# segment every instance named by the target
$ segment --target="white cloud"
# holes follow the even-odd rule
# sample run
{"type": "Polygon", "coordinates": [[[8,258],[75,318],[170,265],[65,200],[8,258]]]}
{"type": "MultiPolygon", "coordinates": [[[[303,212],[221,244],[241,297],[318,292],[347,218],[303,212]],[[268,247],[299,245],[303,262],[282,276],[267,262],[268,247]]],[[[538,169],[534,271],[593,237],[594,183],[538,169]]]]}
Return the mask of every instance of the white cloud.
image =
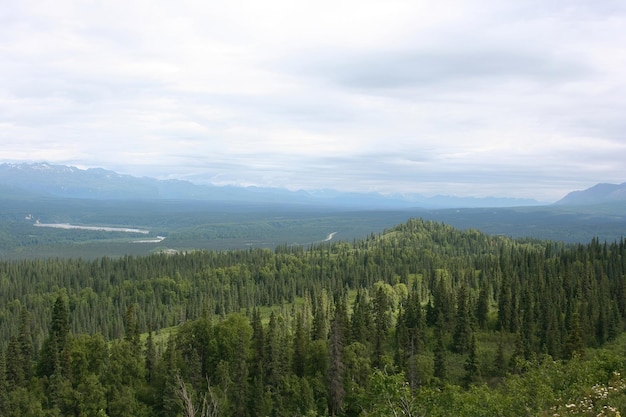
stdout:
{"type": "Polygon", "coordinates": [[[125,173],[187,178],[225,183],[283,186],[294,188],[326,188],[467,195],[503,195],[554,200],[573,188],[581,188],[603,181],[622,182],[625,148],[626,80],[626,8],[620,1],[558,3],[472,0],[437,3],[422,1],[213,1],[151,2],[140,0],[102,2],[62,0],[52,3],[29,0],[4,4],[0,24],[0,160],[39,160],[116,169],[125,173]]]}

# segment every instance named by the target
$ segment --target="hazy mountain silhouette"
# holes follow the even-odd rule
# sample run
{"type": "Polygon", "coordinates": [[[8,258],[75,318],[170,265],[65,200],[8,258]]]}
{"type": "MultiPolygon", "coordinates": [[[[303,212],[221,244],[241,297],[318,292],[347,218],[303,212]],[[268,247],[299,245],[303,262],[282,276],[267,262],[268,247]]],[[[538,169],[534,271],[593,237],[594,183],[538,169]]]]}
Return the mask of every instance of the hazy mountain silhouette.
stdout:
{"type": "Polygon", "coordinates": [[[555,203],[557,205],[589,205],[624,201],[626,201],[626,183],[616,184],[601,183],[584,190],[570,192],[563,198],[555,203]]]}
{"type": "Polygon", "coordinates": [[[5,197],[23,195],[89,199],[116,200],[166,199],[263,203],[278,203],[316,205],[340,208],[385,209],[416,207],[428,208],[487,207],[504,207],[541,205],[537,200],[489,197],[473,198],[446,196],[425,197],[418,194],[402,194],[386,195],[375,193],[341,192],[333,190],[293,191],[277,188],[201,185],[183,180],[162,180],[146,177],[135,177],[100,168],[80,169],[75,167],[45,163],[0,163],[0,186],[5,197]]]}

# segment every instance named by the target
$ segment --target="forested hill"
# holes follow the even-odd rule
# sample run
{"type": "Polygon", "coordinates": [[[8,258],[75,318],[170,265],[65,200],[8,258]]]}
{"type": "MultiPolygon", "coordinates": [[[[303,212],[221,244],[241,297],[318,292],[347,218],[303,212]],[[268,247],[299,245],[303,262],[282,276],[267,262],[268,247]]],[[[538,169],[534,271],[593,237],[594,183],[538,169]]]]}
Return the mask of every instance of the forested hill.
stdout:
{"type": "Polygon", "coordinates": [[[626,247],[624,242],[568,245],[544,241],[514,240],[416,219],[356,242],[330,242],[312,246],[220,252],[197,252],[93,260],[36,260],[0,262],[0,338],[0,416],[182,416],[201,415],[238,416],[377,416],[400,415],[571,415],[585,399],[594,411],[609,413],[612,407],[626,407],[626,383],[618,372],[626,372],[622,333],[626,316],[626,247]],[[608,394],[595,396],[595,387],[606,388],[608,394]]]}

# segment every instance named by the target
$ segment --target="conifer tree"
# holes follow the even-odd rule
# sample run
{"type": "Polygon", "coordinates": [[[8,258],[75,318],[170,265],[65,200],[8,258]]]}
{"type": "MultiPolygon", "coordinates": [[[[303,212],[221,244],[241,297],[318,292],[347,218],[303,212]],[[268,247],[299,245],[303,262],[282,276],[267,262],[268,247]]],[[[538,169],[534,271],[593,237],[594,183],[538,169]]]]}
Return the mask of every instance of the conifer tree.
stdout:
{"type": "Polygon", "coordinates": [[[152,382],[154,377],[157,360],[156,353],[155,343],[154,343],[152,327],[150,324],[148,327],[148,335],[146,341],[145,356],[146,378],[148,383],[152,382]]]}
{"type": "Polygon", "coordinates": [[[479,292],[478,299],[476,305],[476,319],[478,327],[483,330],[486,328],[487,320],[489,312],[489,297],[488,292],[485,286],[481,286],[479,292]]]}
{"type": "Polygon", "coordinates": [[[464,284],[459,289],[457,299],[457,306],[456,323],[453,340],[454,351],[461,354],[466,353],[470,349],[472,334],[470,310],[468,304],[468,296],[467,289],[464,284]]]}
{"type": "Polygon", "coordinates": [[[341,322],[344,319],[340,308],[335,311],[335,316],[331,324],[331,330],[329,340],[329,354],[330,358],[328,374],[329,378],[329,409],[333,417],[339,414],[342,411],[345,394],[343,380],[345,372],[345,366],[343,360],[343,334],[341,322]]]}
{"type": "Polygon", "coordinates": [[[33,354],[34,350],[30,327],[31,325],[31,316],[28,310],[23,306],[20,316],[20,327],[18,339],[20,345],[23,373],[25,381],[29,381],[32,373],[32,368],[33,354]]]}
{"type": "Polygon", "coordinates": [[[496,375],[502,377],[506,375],[507,369],[507,363],[505,358],[503,342],[501,339],[498,342],[498,346],[496,354],[494,361],[494,366],[496,375]]]}
{"type": "Polygon", "coordinates": [[[8,387],[6,370],[6,363],[4,350],[0,348],[0,415],[7,415],[8,409],[8,387]]]}
{"type": "Polygon", "coordinates": [[[325,291],[322,291],[320,295],[317,297],[314,311],[312,329],[311,340],[327,340],[329,323],[328,310],[328,299],[325,291]]]}
{"type": "Polygon", "coordinates": [[[371,335],[373,326],[372,309],[365,290],[358,290],[353,306],[353,311],[350,323],[350,340],[353,342],[359,342],[366,346],[370,344],[372,339],[371,335]]]}
{"type": "Polygon", "coordinates": [[[500,290],[498,298],[498,329],[502,331],[509,331],[512,327],[512,299],[510,279],[505,274],[500,285],[500,290]]]}
{"type": "Polygon", "coordinates": [[[451,330],[450,327],[454,319],[454,295],[449,286],[447,276],[448,276],[448,272],[444,270],[436,281],[433,292],[434,302],[432,315],[437,321],[437,325],[439,325],[439,316],[441,312],[443,323],[447,330],[451,330]]]}
{"type": "Polygon", "coordinates": [[[50,376],[60,368],[64,367],[67,358],[63,353],[67,344],[67,338],[70,330],[69,319],[69,310],[66,304],[64,294],[60,294],[57,298],[53,307],[49,334],[43,345],[39,358],[37,367],[39,376],[50,376]]]}
{"type": "Polygon", "coordinates": [[[583,332],[582,327],[580,321],[580,316],[578,312],[574,312],[572,316],[571,327],[569,331],[569,335],[567,340],[565,349],[567,354],[569,358],[576,356],[580,356],[584,355],[584,351],[583,332]]]}
{"type": "Polygon", "coordinates": [[[70,331],[69,314],[69,310],[66,304],[65,296],[62,294],[57,297],[53,308],[50,335],[55,340],[58,350],[62,351],[66,346],[67,337],[70,331]]]}
{"type": "Polygon", "coordinates": [[[140,336],[139,327],[135,312],[135,304],[130,304],[127,308],[124,317],[124,321],[125,333],[124,340],[130,343],[133,348],[134,353],[139,357],[140,351],[140,336]]]}
{"type": "Polygon", "coordinates": [[[376,367],[381,368],[383,363],[382,359],[385,352],[385,347],[388,329],[389,329],[388,306],[388,300],[386,295],[382,286],[378,288],[374,301],[374,339],[373,343],[374,347],[373,365],[376,367]]]}
{"type": "Polygon", "coordinates": [[[530,353],[526,351],[526,347],[522,337],[518,332],[515,336],[515,346],[514,351],[509,361],[509,367],[517,371],[521,371],[520,367],[525,359],[530,356],[530,353]]]}
{"type": "Polygon", "coordinates": [[[259,310],[255,307],[252,313],[252,319],[251,323],[252,329],[252,346],[250,375],[252,379],[250,388],[249,405],[250,413],[252,417],[261,417],[266,415],[267,411],[265,405],[266,401],[265,382],[265,370],[264,366],[265,360],[265,337],[259,310]]]}
{"type": "Polygon", "coordinates": [[[166,349],[159,362],[158,369],[158,391],[160,394],[158,398],[158,405],[163,415],[178,415],[181,409],[178,396],[180,375],[178,365],[179,352],[176,347],[175,337],[169,337],[167,343],[166,349]]]}
{"type": "Polygon", "coordinates": [[[248,381],[249,374],[248,365],[249,335],[243,331],[240,331],[238,335],[238,343],[236,352],[235,352],[233,376],[233,388],[231,394],[231,400],[233,407],[233,416],[238,417],[247,417],[249,414],[247,400],[249,396],[248,381]]]}
{"type": "Polygon", "coordinates": [[[435,330],[436,344],[434,354],[434,375],[440,382],[444,382],[446,380],[447,374],[446,356],[444,340],[444,322],[443,313],[440,313],[439,316],[437,328],[435,330]]]}
{"type": "Polygon", "coordinates": [[[476,381],[479,375],[479,365],[477,355],[476,339],[474,334],[472,334],[471,339],[470,345],[467,358],[464,367],[465,372],[464,381],[465,385],[467,386],[476,381]]]}
{"type": "Polygon", "coordinates": [[[406,302],[405,308],[400,310],[398,314],[397,322],[396,326],[397,362],[405,371],[407,379],[412,388],[416,388],[418,377],[418,370],[416,369],[415,358],[422,350],[424,343],[426,326],[418,293],[414,290],[409,296],[406,302]]]}
{"type": "Polygon", "coordinates": [[[280,344],[282,343],[279,332],[278,323],[278,319],[273,311],[270,313],[270,319],[266,338],[264,358],[265,383],[277,390],[281,378],[283,375],[282,350],[285,348],[280,344]]]}
{"type": "Polygon", "coordinates": [[[308,346],[308,337],[305,332],[302,313],[298,312],[296,315],[295,326],[296,326],[293,337],[292,369],[296,376],[303,377],[305,372],[305,365],[308,346]]]}
{"type": "Polygon", "coordinates": [[[26,383],[24,372],[23,361],[21,348],[17,337],[13,336],[11,339],[7,348],[6,361],[6,379],[8,383],[9,391],[22,386],[26,383]]]}

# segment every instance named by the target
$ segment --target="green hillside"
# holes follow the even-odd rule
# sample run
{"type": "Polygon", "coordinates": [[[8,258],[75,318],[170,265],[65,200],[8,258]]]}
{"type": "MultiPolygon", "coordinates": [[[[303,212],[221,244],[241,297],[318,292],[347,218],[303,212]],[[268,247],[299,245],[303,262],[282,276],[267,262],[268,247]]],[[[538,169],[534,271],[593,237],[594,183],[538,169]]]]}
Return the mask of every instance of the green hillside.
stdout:
{"type": "Polygon", "coordinates": [[[267,416],[494,416],[615,415],[626,407],[626,337],[623,333],[626,316],[626,246],[623,240],[612,243],[569,244],[486,235],[472,229],[462,230],[440,223],[415,219],[359,240],[224,251],[205,251],[116,258],[0,261],[0,416],[267,416]]]}

